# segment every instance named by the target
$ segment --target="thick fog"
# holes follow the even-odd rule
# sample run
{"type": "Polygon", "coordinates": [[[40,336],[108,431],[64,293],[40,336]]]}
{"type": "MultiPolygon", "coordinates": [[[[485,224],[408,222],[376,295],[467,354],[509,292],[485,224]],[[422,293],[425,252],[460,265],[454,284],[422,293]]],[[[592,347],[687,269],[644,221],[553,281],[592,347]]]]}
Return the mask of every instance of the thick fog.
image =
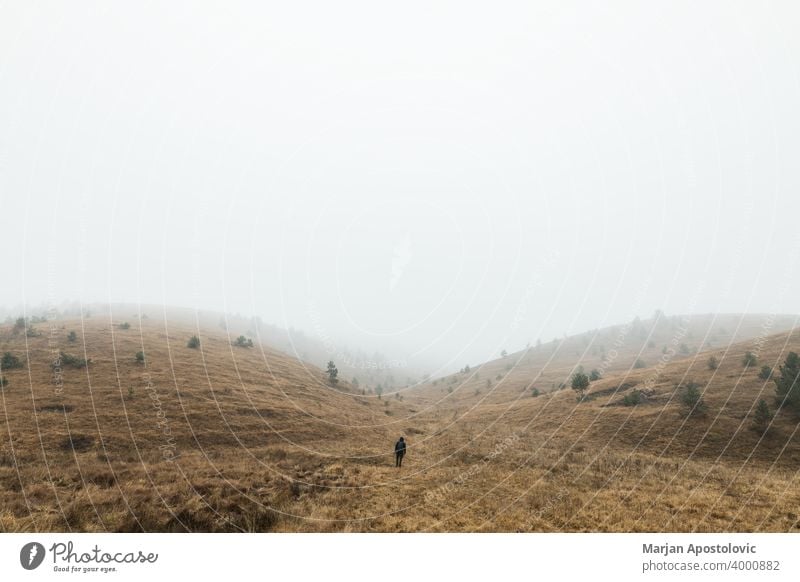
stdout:
{"type": "Polygon", "coordinates": [[[69,300],[163,304],[252,315],[324,339],[408,360],[455,368],[524,347],[527,343],[648,316],[653,312],[800,312],[800,108],[800,7],[794,3],[575,3],[375,3],[105,3],[15,2],[0,7],[0,223],[4,250],[0,303],[10,309],[69,300]]]}

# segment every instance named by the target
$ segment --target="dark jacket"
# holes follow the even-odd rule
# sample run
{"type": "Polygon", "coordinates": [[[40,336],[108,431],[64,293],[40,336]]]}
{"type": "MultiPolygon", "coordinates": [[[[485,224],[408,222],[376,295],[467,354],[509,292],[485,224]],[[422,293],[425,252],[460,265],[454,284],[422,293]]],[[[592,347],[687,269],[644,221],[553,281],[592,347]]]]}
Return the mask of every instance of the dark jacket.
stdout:
{"type": "Polygon", "coordinates": [[[406,445],[405,440],[401,438],[395,445],[395,453],[398,454],[404,455],[406,451],[406,445]]]}

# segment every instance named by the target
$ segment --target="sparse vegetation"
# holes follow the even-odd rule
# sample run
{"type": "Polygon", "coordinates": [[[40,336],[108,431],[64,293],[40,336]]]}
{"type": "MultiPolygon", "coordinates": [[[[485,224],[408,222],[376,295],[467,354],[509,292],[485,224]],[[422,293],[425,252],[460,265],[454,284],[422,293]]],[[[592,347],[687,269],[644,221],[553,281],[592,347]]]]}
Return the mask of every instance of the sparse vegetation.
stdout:
{"type": "Polygon", "coordinates": [[[572,389],[576,392],[578,402],[582,401],[585,397],[585,393],[589,386],[589,379],[587,375],[581,371],[578,371],[573,374],[571,381],[571,385],[572,389]]]}
{"type": "Polygon", "coordinates": [[[754,412],[753,419],[752,428],[760,434],[766,433],[773,419],[774,413],[770,409],[766,400],[762,398],[759,401],[754,412]]]}
{"type": "MultiPolygon", "coordinates": [[[[144,368],[114,363],[107,316],[100,312],[82,328],[69,320],[57,337],[66,351],[87,356],[63,340],[70,327],[81,330],[94,360],[90,373],[67,370],[64,396],[54,395],[53,372],[45,366],[51,356],[41,341],[30,354],[30,372],[1,370],[12,382],[3,393],[5,430],[15,447],[0,447],[0,526],[6,531],[362,531],[474,531],[632,531],[790,531],[796,522],[795,477],[800,441],[791,437],[797,422],[786,407],[778,414],[769,394],[767,412],[777,438],[760,438],[759,367],[742,375],[740,356],[751,344],[737,342],[732,363],[740,374],[719,375],[698,390],[713,408],[708,422],[675,420],[684,388],[674,385],[693,370],[709,379],[705,353],[695,362],[668,358],[658,375],[626,374],[643,341],[616,346],[616,334],[605,333],[608,349],[620,352],[606,370],[596,358],[585,362],[587,375],[595,365],[605,377],[589,388],[577,411],[572,393],[550,392],[566,380],[568,390],[576,358],[573,337],[552,358],[549,349],[517,362],[515,354],[481,369],[479,382],[457,374],[398,394],[385,372],[356,371],[340,362],[342,374],[360,376],[359,394],[326,389],[325,365],[310,376],[309,365],[278,352],[270,353],[270,370],[264,370],[258,357],[236,357],[243,380],[257,389],[241,390],[232,381],[231,337],[227,330],[203,331],[203,366],[193,352],[176,353],[172,369],[154,369],[155,392],[145,391],[144,368]],[[390,474],[390,449],[400,433],[426,435],[408,459],[419,468],[390,488],[372,487],[390,474]],[[389,397],[383,401],[360,395],[379,382],[389,397]],[[397,494],[411,499],[402,512],[380,511],[395,504],[397,494]],[[499,386],[493,377],[508,361],[515,364],[499,386]],[[42,450],[56,479],[42,478],[42,450]],[[290,441],[265,436],[265,424],[290,441]],[[277,469],[273,472],[254,469],[253,459],[277,469]],[[235,436],[220,428],[222,418],[235,428],[235,436]],[[31,430],[32,415],[39,415],[41,430],[31,430]],[[458,520],[441,523],[442,517],[457,513],[458,520]],[[180,458],[179,465],[168,462],[173,450],[180,458]],[[357,496],[342,494],[342,487],[359,491],[357,496]],[[370,515],[368,523],[352,519],[356,515],[370,515]],[[509,504],[507,500],[522,495],[525,502],[509,504]],[[161,412],[167,436],[154,415],[161,412]],[[159,375],[174,373],[166,385],[159,375]],[[542,438],[558,428],[558,438],[542,438]],[[154,411],[156,390],[161,408],[154,411]],[[490,377],[494,390],[483,389],[490,377]],[[720,483],[730,494],[720,495],[720,483]],[[464,500],[482,499],[473,506],[464,500]]],[[[133,319],[137,334],[119,334],[118,353],[132,364],[136,350],[146,350],[146,362],[167,362],[175,341],[196,332],[191,323],[170,322],[168,337],[159,321],[139,327],[133,319]]],[[[800,330],[783,338],[769,338],[757,353],[764,362],[783,362],[785,346],[800,352],[800,330]]],[[[24,358],[25,337],[10,335],[8,322],[2,348],[24,358]]],[[[662,364],[657,348],[644,358],[662,364]]],[[[660,346],[673,329],[653,336],[660,346]]],[[[325,359],[309,350],[309,361],[325,359]]],[[[730,345],[729,338],[721,336],[717,345],[730,345]]],[[[776,363],[773,380],[782,377],[776,363]]]]}
{"type": "Polygon", "coordinates": [[[625,395],[622,401],[623,405],[628,407],[635,406],[639,405],[642,401],[642,394],[640,390],[634,388],[630,393],[625,395]]]}
{"type": "Polygon", "coordinates": [[[757,356],[751,351],[747,351],[743,357],[742,362],[743,366],[747,368],[756,366],[758,362],[757,356]]]}
{"type": "Polygon", "coordinates": [[[239,335],[233,344],[238,347],[248,348],[252,348],[254,345],[253,340],[243,335],[239,335]]]}
{"type": "Polygon", "coordinates": [[[710,370],[717,370],[719,366],[719,362],[717,358],[714,355],[710,356],[707,362],[707,365],[710,370]]]}
{"type": "Polygon", "coordinates": [[[693,382],[689,382],[683,389],[681,396],[681,403],[684,405],[686,416],[703,416],[707,410],[707,406],[705,402],[699,385],[693,382]]]}
{"type": "Polygon", "coordinates": [[[765,366],[762,366],[758,376],[761,379],[766,381],[770,379],[772,376],[772,372],[773,372],[771,367],[767,365],[763,365],[765,366]]]}
{"type": "Polygon", "coordinates": [[[327,367],[326,373],[328,377],[328,381],[331,386],[335,386],[338,382],[338,370],[334,362],[332,360],[328,362],[327,367]]]}
{"type": "Polygon", "coordinates": [[[76,331],[72,330],[67,334],[67,341],[70,343],[75,343],[77,340],[77,336],[76,331]]]}
{"type": "Polygon", "coordinates": [[[633,368],[635,369],[639,369],[646,368],[646,364],[641,358],[637,358],[634,363],[633,368]]]}
{"type": "Polygon", "coordinates": [[[602,376],[599,370],[595,369],[592,369],[589,375],[589,380],[593,382],[601,379],[602,376]]]}
{"type": "Polygon", "coordinates": [[[143,351],[137,351],[135,355],[135,360],[137,363],[144,364],[145,362],[145,355],[143,351]]]}
{"type": "Polygon", "coordinates": [[[6,377],[2,376],[0,376],[0,389],[4,389],[8,384],[8,381],[6,377]]]}
{"type": "Polygon", "coordinates": [[[790,352],[787,356],[783,365],[779,367],[779,374],[772,378],[776,385],[776,403],[779,409],[783,407],[791,409],[800,414],[800,356],[795,352],[790,352]]]}
{"type": "Polygon", "coordinates": [[[67,366],[78,369],[86,367],[87,365],[91,363],[91,359],[85,359],[60,351],[60,361],[62,368],[67,366]]]}
{"type": "Polygon", "coordinates": [[[200,338],[196,335],[192,335],[188,341],[187,343],[187,347],[193,349],[198,349],[200,346],[200,338]]]}
{"type": "Polygon", "coordinates": [[[118,327],[122,330],[126,330],[130,329],[131,325],[127,322],[121,322],[118,327]]]}
{"type": "Polygon", "coordinates": [[[18,368],[22,368],[23,365],[20,359],[12,353],[7,351],[3,355],[0,361],[0,369],[5,370],[15,369],[18,368]]]}

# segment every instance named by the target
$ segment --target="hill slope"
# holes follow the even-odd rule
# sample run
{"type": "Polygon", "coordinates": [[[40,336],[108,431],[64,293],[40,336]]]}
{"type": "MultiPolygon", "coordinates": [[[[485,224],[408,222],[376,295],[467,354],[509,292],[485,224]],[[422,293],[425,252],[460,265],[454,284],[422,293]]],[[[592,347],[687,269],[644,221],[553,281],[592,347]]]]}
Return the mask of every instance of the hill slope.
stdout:
{"type": "MultiPolygon", "coordinates": [[[[314,467],[341,454],[340,442],[348,440],[347,454],[368,459],[384,452],[375,444],[389,438],[384,405],[348,393],[344,381],[335,390],[325,384],[323,371],[261,346],[246,348],[233,346],[223,331],[200,329],[200,349],[187,348],[187,339],[199,331],[184,324],[168,325],[147,319],[124,330],[94,315],[91,319],[33,325],[33,337],[7,326],[0,331],[0,352],[9,352],[20,360],[21,367],[3,370],[7,384],[0,394],[2,399],[0,459],[0,523],[4,529],[49,529],[156,530],[268,528],[282,507],[304,483],[294,485],[298,463],[314,467]],[[138,351],[144,352],[144,363],[135,360],[138,351]],[[68,340],[69,331],[77,332],[73,343],[68,340]]],[[[326,484],[328,477],[310,477],[308,485],[326,484]]]]}
{"type": "MultiPolygon", "coordinates": [[[[620,352],[579,404],[572,390],[551,390],[532,397],[524,361],[507,372],[508,379],[476,394],[469,374],[457,374],[458,384],[432,384],[381,399],[331,389],[323,383],[323,372],[273,350],[233,347],[225,331],[200,329],[201,350],[185,347],[196,328],[145,321],[124,331],[96,318],[89,320],[37,325],[40,336],[30,337],[9,327],[0,330],[0,351],[18,355],[23,367],[2,371],[9,384],[1,391],[0,526],[3,530],[230,531],[798,531],[798,417],[780,410],[766,436],[751,429],[754,405],[763,396],[773,405],[774,383],[758,377],[762,363],[776,368],[790,350],[800,351],[800,331],[765,335],[752,319],[746,341],[733,333],[713,350],[652,361],[649,367],[633,368],[634,348],[620,352]],[[680,399],[689,381],[698,384],[709,409],[705,414],[688,416],[680,399]],[[57,351],[93,359],[86,369],[64,366],[62,387],[50,364],[57,351]],[[402,469],[393,468],[391,448],[399,433],[407,436],[410,450],[402,469]],[[635,391],[643,392],[641,404],[625,407],[621,400],[635,391]],[[743,366],[744,352],[755,351],[759,365],[743,366]],[[137,363],[133,355],[143,349],[147,364],[137,363]],[[75,344],[66,339],[70,329],[78,330],[75,344]],[[720,362],[715,370],[707,365],[711,354],[720,362]]],[[[565,377],[577,364],[566,349],[552,378],[565,377]]],[[[566,339],[564,346],[582,345],[581,337],[566,339]]]]}

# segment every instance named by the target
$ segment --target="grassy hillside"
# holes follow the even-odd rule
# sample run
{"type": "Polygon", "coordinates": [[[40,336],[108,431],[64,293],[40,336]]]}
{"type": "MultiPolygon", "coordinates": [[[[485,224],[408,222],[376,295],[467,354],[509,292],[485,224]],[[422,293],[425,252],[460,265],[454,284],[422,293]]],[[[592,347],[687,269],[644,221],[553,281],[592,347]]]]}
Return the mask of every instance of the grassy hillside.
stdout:
{"type": "Polygon", "coordinates": [[[422,394],[445,405],[467,406],[490,403],[508,402],[535,390],[541,393],[557,390],[569,383],[571,375],[581,365],[587,374],[595,369],[604,377],[622,375],[638,370],[637,366],[657,368],[671,362],[690,362],[701,352],[723,349],[734,344],[749,341],[759,341],[771,335],[792,329],[799,322],[796,316],[745,315],[717,314],[716,315],[662,316],[648,320],[636,319],[627,323],[533,345],[524,350],[481,364],[469,366],[467,370],[428,382],[421,387],[422,394]]]}
{"type": "Polygon", "coordinates": [[[326,386],[323,372],[273,350],[233,346],[225,330],[200,327],[200,349],[185,346],[195,326],[146,320],[125,330],[99,319],[36,324],[34,338],[9,326],[0,329],[0,351],[19,356],[21,367],[2,371],[9,382],[0,394],[0,526],[3,530],[226,531],[797,531],[798,527],[800,444],[797,416],[783,409],[765,434],[752,429],[754,406],[763,396],[773,410],[774,382],[759,377],[761,365],[777,367],[791,350],[800,352],[800,331],[774,333],[790,320],[763,326],[764,319],[728,317],[720,329],[709,319],[695,318],[681,337],[667,323],[642,324],[653,332],[618,346],[610,363],[612,329],[602,331],[606,357],[603,378],[591,383],[586,399],[578,403],[572,389],[555,389],[580,363],[587,371],[604,363],[598,339],[568,338],[554,350],[547,345],[497,360],[470,372],[380,399],[326,386]],[[707,409],[690,416],[681,400],[690,381],[699,387],[707,409]],[[63,384],[50,365],[58,351],[91,361],[85,368],[62,365],[63,384]],[[390,450],[399,433],[406,436],[410,449],[402,470],[395,469],[390,450]],[[687,353],[661,354],[677,338],[694,340],[687,353]],[[640,390],[640,404],[625,407],[622,399],[640,390]],[[758,363],[743,366],[745,352],[753,351],[758,363]],[[137,350],[145,353],[145,364],[135,360],[137,350]],[[643,368],[632,367],[637,357],[646,361],[643,368]],[[719,361],[714,370],[707,364],[712,355],[719,361]],[[504,377],[486,388],[486,378],[504,377]],[[531,386],[542,386],[539,396],[532,396],[531,386]]]}
{"type": "Polygon", "coordinates": [[[386,405],[349,394],[345,381],[334,389],[325,384],[323,371],[261,346],[236,347],[220,329],[198,329],[183,323],[166,325],[151,318],[124,328],[95,316],[90,319],[32,325],[33,336],[9,326],[0,329],[0,352],[9,352],[20,360],[21,367],[2,371],[8,383],[2,391],[0,462],[0,525],[5,530],[28,529],[120,530],[269,529],[285,507],[297,501],[299,491],[342,481],[341,476],[315,473],[345,453],[366,462],[382,452],[379,442],[389,440],[386,405]],[[198,333],[200,349],[187,348],[187,340],[198,333]],[[310,467],[316,469],[300,485],[294,483],[310,467]],[[89,359],[88,366],[70,361],[89,359]],[[135,360],[141,350],[144,362],[135,360]]]}

